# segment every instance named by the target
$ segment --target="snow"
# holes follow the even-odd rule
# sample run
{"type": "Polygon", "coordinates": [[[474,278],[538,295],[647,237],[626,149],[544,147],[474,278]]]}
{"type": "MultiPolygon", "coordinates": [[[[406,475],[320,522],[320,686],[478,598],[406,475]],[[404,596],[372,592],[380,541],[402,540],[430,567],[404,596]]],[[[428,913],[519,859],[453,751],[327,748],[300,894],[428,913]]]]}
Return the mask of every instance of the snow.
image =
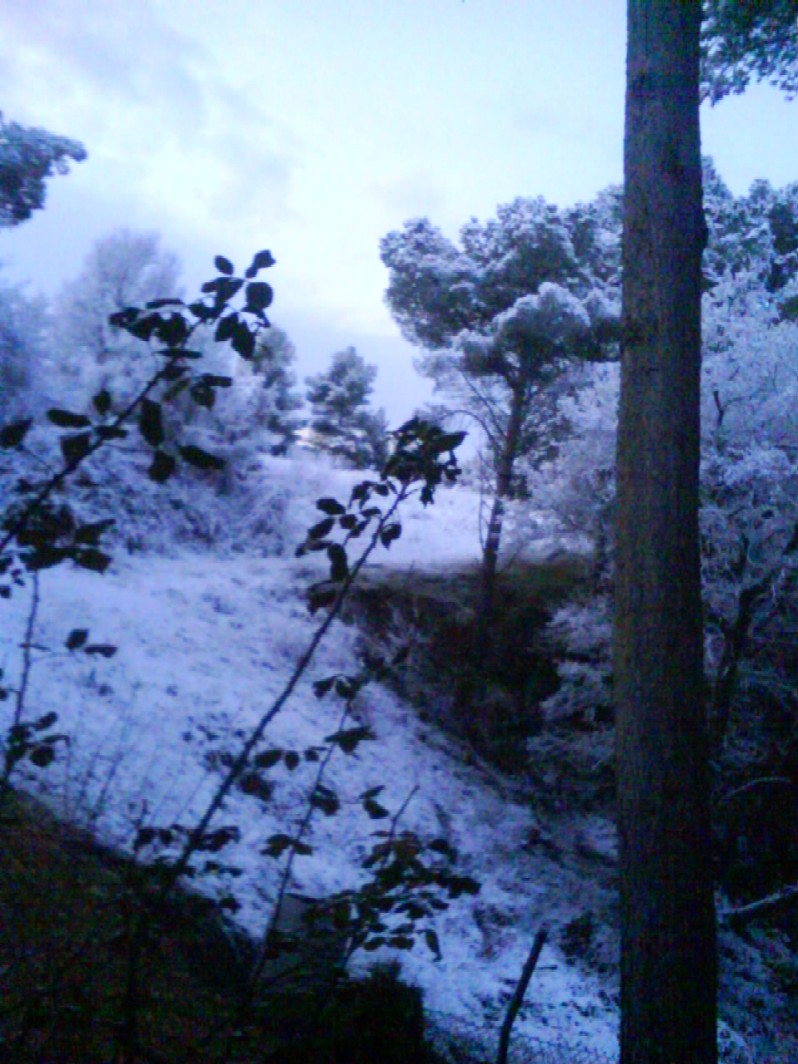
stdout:
{"type": "MultiPolygon", "coordinates": [[[[225,556],[175,549],[172,557],[120,554],[104,577],[63,566],[42,573],[35,657],[27,703],[30,717],[58,712],[57,730],[69,735],[68,746],[49,769],[19,768],[26,784],[107,843],[130,851],[137,826],[197,823],[219,781],[220,757],[235,751],[281,690],[318,624],[304,604],[302,592],[318,575],[318,559],[281,552],[225,556]],[[108,660],[65,649],[65,638],[75,628],[89,628],[90,641],[118,645],[116,656],[108,660]]],[[[514,1031],[514,1041],[540,1052],[541,1059],[611,1061],[617,1053],[617,1001],[615,984],[562,952],[563,930],[586,914],[609,926],[614,902],[614,829],[602,817],[573,815],[553,829],[550,815],[544,824],[516,784],[466,757],[455,741],[440,734],[388,688],[375,682],[358,695],[353,713],[377,735],[348,756],[336,751],[324,780],[342,799],[337,816],[315,815],[309,840],[314,853],[296,859],[292,891],[319,898],[360,882],[360,862],[373,843],[372,832],[388,822],[367,819],[356,797],[383,783],[379,801],[393,814],[410,798],[398,827],[429,840],[442,837],[458,852],[456,872],[472,876],[482,885],[478,895],[457,898],[436,921],[443,957],[437,962],[421,941],[401,956],[405,977],[422,987],[433,1032],[454,1032],[493,1057],[503,1014],[536,932],[545,924],[551,932],[514,1031]]],[[[237,824],[241,838],[223,851],[222,860],[243,872],[229,885],[241,907],[235,918],[256,935],[266,927],[283,864],[261,853],[270,835],[291,831],[303,813],[317,764],[303,761],[292,773],[283,764],[266,774],[275,787],[269,801],[234,789],[214,825],[237,824]]],[[[378,562],[403,569],[470,566],[478,560],[477,497],[466,489],[442,490],[431,509],[412,501],[403,516],[404,534],[378,562]]],[[[320,677],[355,671],[358,630],[336,621],[294,696],[269,728],[263,745],[301,753],[338,729],[342,707],[331,695],[318,700],[310,685],[320,677]]],[[[270,459],[270,472],[279,485],[291,484],[289,527],[312,520],[318,495],[346,497],[359,476],[307,459],[270,459]]],[[[6,683],[13,686],[30,598],[28,588],[5,603],[0,648],[6,683]]],[[[599,945],[611,957],[617,945],[606,930],[599,945]]]]}

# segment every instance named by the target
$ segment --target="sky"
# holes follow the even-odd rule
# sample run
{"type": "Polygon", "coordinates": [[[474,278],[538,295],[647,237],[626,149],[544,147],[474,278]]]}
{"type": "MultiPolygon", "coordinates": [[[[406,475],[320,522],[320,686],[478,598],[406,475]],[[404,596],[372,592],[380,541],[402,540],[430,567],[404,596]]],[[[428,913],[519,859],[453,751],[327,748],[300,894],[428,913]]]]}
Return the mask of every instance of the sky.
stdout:
{"type": "MultiPolygon", "coordinates": [[[[325,369],[333,352],[351,344],[379,369],[375,399],[397,423],[430,393],[413,369],[414,350],[402,340],[382,300],[388,276],[379,259],[379,239],[411,217],[427,215],[452,238],[472,215],[484,219],[514,197],[541,195],[562,206],[588,199],[622,177],[625,17],[624,0],[342,0],[88,0],[0,0],[0,103],[6,118],[81,139],[90,158],[50,184],[46,209],[25,225],[0,232],[0,256],[6,276],[49,294],[76,273],[94,240],[120,227],[158,231],[183,261],[188,291],[212,275],[212,258],[221,251],[243,268],[255,251],[268,246],[279,263],[268,277],[277,292],[272,315],[298,345],[301,374],[325,369]]],[[[798,179],[798,107],[764,86],[703,114],[703,146],[732,190],[740,194],[759,176],[778,186],[798,179]]]]}

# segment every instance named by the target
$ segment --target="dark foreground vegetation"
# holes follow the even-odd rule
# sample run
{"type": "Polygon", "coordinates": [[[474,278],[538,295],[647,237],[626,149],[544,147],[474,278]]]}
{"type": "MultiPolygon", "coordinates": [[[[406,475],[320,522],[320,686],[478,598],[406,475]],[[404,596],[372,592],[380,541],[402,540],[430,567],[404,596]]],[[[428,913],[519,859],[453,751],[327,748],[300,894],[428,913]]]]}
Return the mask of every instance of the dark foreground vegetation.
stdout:
{"type": "Polygon", "coordinates": [[[68,1064],[129,1060],[125,1047],[135,1018],[138,1062],[291,1062],[358,1064],[437,1060],[424,1044],[424,1023],[420,992],[401,983],[394,968],[379,968],[366,980],[344,979],[282,993],[279,983],[257,1002],[243,1028],[236,1018],[253,950],[248,941],[226,927],[199,897],[181,892],[166,903],[156,902],[157,881],[141,867],[96,846],[89,837],[53,818],[40,804],[12,794],[0,815],[0,968],[4,988],[0,1008],[0,1052],[4,1061],[68,1064]],[[147,989],[132,1002],[129,939],[134,920],[143,913],[148,926],[147,945],[138,962],[137,983],[147,989]]]}

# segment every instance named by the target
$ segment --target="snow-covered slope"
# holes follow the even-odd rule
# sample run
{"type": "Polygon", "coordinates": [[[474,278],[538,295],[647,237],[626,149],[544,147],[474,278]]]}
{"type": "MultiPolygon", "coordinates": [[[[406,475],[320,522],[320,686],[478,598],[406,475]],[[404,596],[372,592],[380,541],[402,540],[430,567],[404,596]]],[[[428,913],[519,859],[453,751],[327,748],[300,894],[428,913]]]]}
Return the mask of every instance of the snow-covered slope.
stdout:
{"type": "MultiPolygon", "coordinates": [[[[91,825],[102,840],[129,849],[138,824],[195,823],[220,779],[218,767],[279,693],[318,623],[308,612],[301,593],[317,572],[314,558],[267,557],[255,550],[245,554],[176,553],[175,557],[119,556],[105,577],[63,567],[41,574],[35,657],[27,700],[29,717],[55,711],[70,742],[48,770],[25,769],[29,786],[44,792],[74,820],[91,825]],[[119,646],[110,660],[63,649],[70,630],[89,628],[91,641],[119,646]]],[[[422,986],[433,1025],[473,1037],[493,1057],[501,1018],[536,932],[545,924],[551,932],[516,1027],[518,1040],[558,1047],[552,1060],[611,1060],[617,1049],[617,1012],[614,983],[566,957],[569,928],[594,920],[609,956],[615,948],[606,922],[614,901],[614,840],[611,826],[597,818],[568,816],[560,826],[542,822],[511,782],[465,759],[455,743],[419,721],[415,711],[384,686],[372,684],[360,694],[354,711],[377,735],[349,756],[336,752],[325,779],[343,801],[336,817],[315,816],[310,837],[314,854],[296,860],[293,890],[318,898],[359,882],[361,859],[373,841],[370,833],[384,824],[367,819],[356,797],[372,786],[386,785],[378,800],[393,814],[410,797],[400,825],[427,838],[444,837],[458,853],[457,871],[478,879],[481,892],[456,899],[436,923],[443,956],[438,962],[421,942],[401,957],[406,978],[422,986]]],[[[273,768],[274,791],[269,801],[234,790],[217,822],[238,825],[242,837],[222,857],[244,871],[233,885],[241,922],[256,935],[267,922],[281,865],[260,852],[273,833],[292,830],[304,810],[316,764],[304,761],[294,770],[273,768]]],[[[468,563],[478,557],[475,496],[459,489],[441,492],[435,507],[425,510],[411,502],[403,516],[404,536],[378,563],[419,567],[468,563]]],[[[355,672],[357,630],[336,622],[295,695],[270,727],[264,746],[303,751],[337,730],[342,708],[332,697],[315,698],[311,682],[335,672],[355,672]]],[[[345,496],[356,477],[327,467],[274,460],[273,477],[288,494],[290,520],[299,533],[313,517],[313,499],[319,495],[345,496]]],[[[18,673],[31,589],[3,604],[0,662],[10,683],[18,673]]]]}

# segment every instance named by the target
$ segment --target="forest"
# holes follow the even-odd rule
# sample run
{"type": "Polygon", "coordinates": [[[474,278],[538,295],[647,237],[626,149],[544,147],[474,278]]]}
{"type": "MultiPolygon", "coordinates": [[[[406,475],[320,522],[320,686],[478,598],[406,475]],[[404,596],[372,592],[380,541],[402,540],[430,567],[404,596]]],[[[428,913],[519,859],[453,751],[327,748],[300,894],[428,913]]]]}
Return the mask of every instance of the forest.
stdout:
{"type": "MultiPolygon", "coordinates": [[[[243,265],[218,253],[195,292],[159,232],[120,227],[94,243],[79,272],[48,299],[0,276],[0,1050],[8,1061],[457,1062],[787,1063],[798,1058],[798,186],[761,180],[735,195],[699,144],[698,109],[765,77],[793,94],[798,50],[797,5],[764,4],[758,16],[723,3],[675,5],[629,2],[625,182],[567,207],[524,194],[450,232],[431,217],[412,217],[380,239],[387,307],[435,396],[398,427],[373,402],[379,368],[350,345],[330,353],[327,368],[300,378],[296,345],[279,322],[279,249],[254,248],[243,265]]],[[[11,230],[46,208],[47,184],[90,160],[92,145],[0,116],[0,227],[11,230]]]]}

